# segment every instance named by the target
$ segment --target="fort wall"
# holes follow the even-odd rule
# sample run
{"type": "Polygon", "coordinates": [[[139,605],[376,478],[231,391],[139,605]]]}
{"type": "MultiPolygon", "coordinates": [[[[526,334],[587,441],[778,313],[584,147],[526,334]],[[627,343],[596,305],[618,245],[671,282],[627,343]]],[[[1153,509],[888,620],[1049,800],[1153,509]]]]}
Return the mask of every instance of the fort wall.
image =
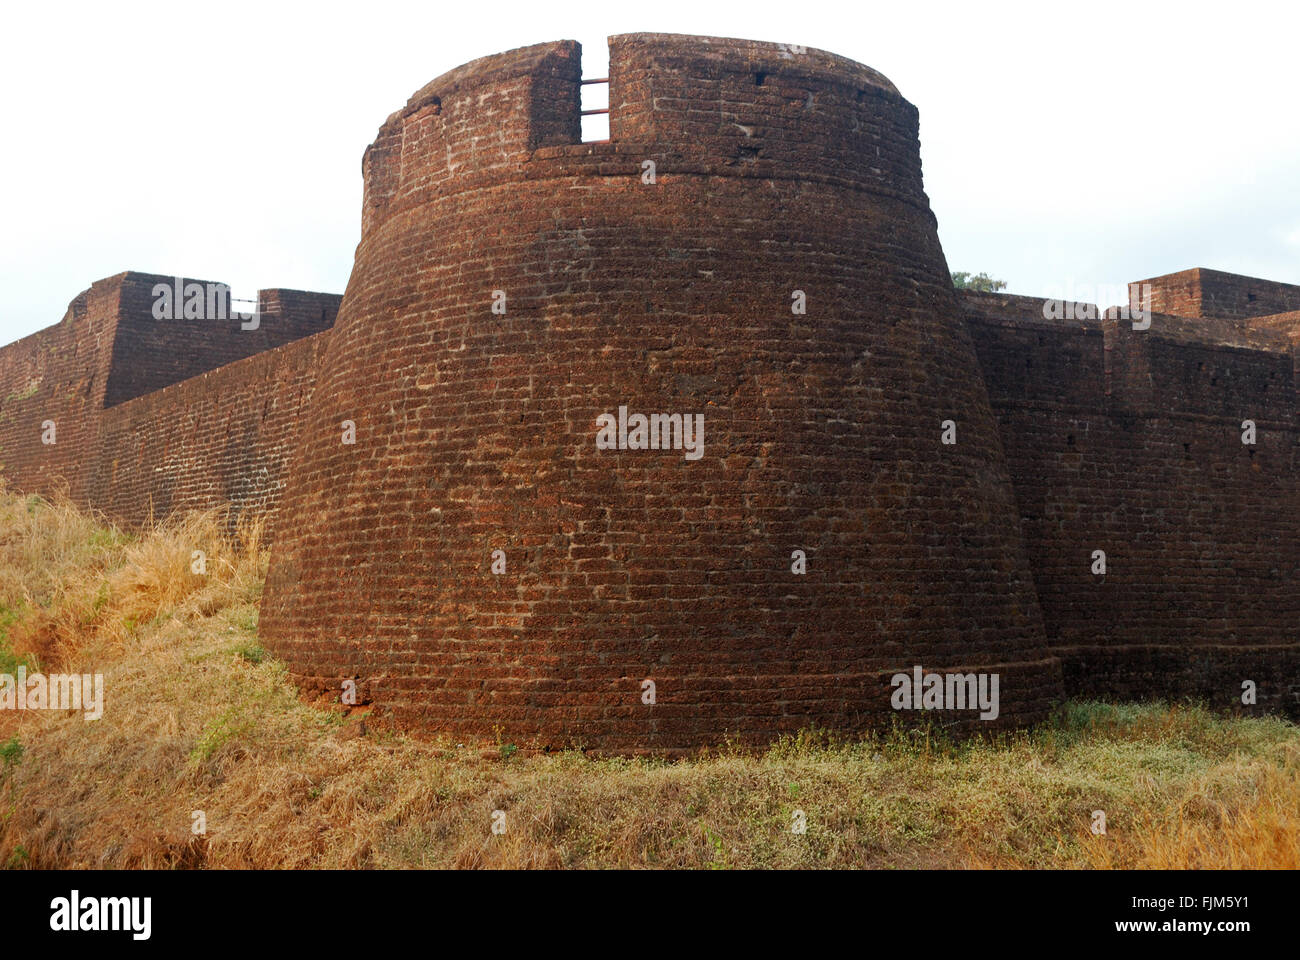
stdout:
{"type": "Polygon", "coordinates": [[[917,665],[1001,672],[1006,691],[998,724],[1044,718],[1060,695],[1059,665],[1043,651],[1041,622],[993,419],[920,181],[916,111],[877,73],[828,54],[732,40],[638,35],[610,39],[611,143],[577,143],[578,45],[546,44],[475,62],[427,85],[385,123],[366,157],[367,227],[288,477],[262,611],[263,637],[305,686],[327,692],[354,678],[362,698],[400,725],[475,737],[500,726],[519,743],[672,752],[734,736],[761,739],[816,723],[855,730],[888,715],[891,673],[917,665]],[[677,451],[604,451],[595,446],[598,417],[620,410],[704,416],[705,453],[693,462],[677,451]],[[959,419],[962,443],[942,445],[942,422],[959,419]],[[342,420],[357,423],[356,445],[339,443],[342,420]],[[807,554],[807,573],[792,571],[794,550],[807,554]],[[505,573],[491,572],[493,551],[504,553],[505,573]],[[657,688],[653,705],[642,701],[645,680],[657,688]]]}
{"type": "MultiPolygon", "coordinates": [[[[217,317],[155,316],[157,285],[175,286],[176,278],[128,272],[98,281],[72,301],[61,323],[0,349],[0,469],[10,489],[46,495],[64,494],[131,527],[180,511],[230,507],[232,521],[245,511],[270,512],[278,495],[299,409],[314,384],[315,370],[342,297],[280,288],[259,292],[257,321],[236,318],[227,299],[217,317]]],[[[181,288],[194,282],[204,289],[222,286],[180,277],[181,288]]]]}
{"type": "Polygon", "coordinates": [[[123,275],[98,281],[72,300],[61,322],[0,349],[0,468],[11,489],[48,494],[61,490],[83,504],[91,476],[85,468],[87,455],[98,443],[98,421],[111,369],[111,351],[116,332],[123,275]]]}
{"type": "Polygon", "coordinates": [[[1062,660],[1067,693],[1140,699],[1159,689],[1164,696],[1197,696],[1223,706],[1240,706],[1241,680],[1254,680],[1261,705],[1300,713],[1300,523],[1300,439],[1296,417],[1296,365],[1284,337],[1241,324],[1155,315],[1144,332],[1119,319],[1044,321],[1043,300],[968,294],[965,305],[1009,463],[1050,648],[1062,660]],[[1255,423],[1256,443],[1242,443],[1244,420],[1255,423]],[[1093,573],[1095,550],[1105,551],[1106,574],[1093,573]]]}
{"type": "Polygon", "coordinates": [[[857,730],[888,718],[891,674],[913,668],[998,673],[1003,697],[998,721],[954,720],[965,730],[1044,719],[1065,694],[1134,699],[1191,695],[1239,709],[1242,680],[1258,684],[1258,708],[1300,714],[1300,431],[1296,407],[1300,288],[1199,269],[1154,279],[1150,329],[1093,310],[1051,321],[1037,298],[954,293],[920,175],[917,110],[879,73],[822,51],[737,40],[640,34],[610,38],[610,141],[579,143],[580,48],[572,41],[538,45],[471,62],[430,82],[385,121],[364,157],[363,233],[345,296],[262,290],[254,331],[225,304],[224,319],[155,315],[157,275],[126,273],[97,282],[73,300],[61,324],[0,349],[0,469],[12,490],[68,494],[129,526],[177,511],[223,506],[273,522],[274,549],[262,612],[263,636],[305,689],[334,696],[349,679],[377,715],[407,728],[557,747],[672,752],[733,737],[760,740],[815,724],[857,730]],[[598,449],[598,418],[619,410],[704,416],[704,451],[598,449]],[[41,443],[44,422],[57,424],[57,443],[41,443]]]}
{"type": "Polygon", "coordinates": [[[1193,318],[1232,319],[1253,318],[1300,310],[1300,286],[1201,268],[1194,268],[1139,282],[1150,285],[1151,309],[1157,312],[1193,318]]]}
{"type": "Polygon", "coordinates": [[[298,420],[313,390],[316,370],[328,341],[328,330],[221,367],[103,411],[88,501],[111,517],[132,525],[186,511],[228,508],[232,523],[247,514],[265,517],[267,537],[273,534],[275,507],[283,486],[285,465],[297,433],[298,420]]]}

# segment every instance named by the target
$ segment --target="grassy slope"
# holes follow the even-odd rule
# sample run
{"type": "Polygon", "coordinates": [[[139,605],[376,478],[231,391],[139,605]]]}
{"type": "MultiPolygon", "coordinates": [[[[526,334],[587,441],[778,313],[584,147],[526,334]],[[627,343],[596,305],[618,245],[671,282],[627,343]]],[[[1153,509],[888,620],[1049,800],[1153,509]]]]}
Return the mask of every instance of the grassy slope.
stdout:
{"type": "Polygon", "coordinates": [[[1298,866],[1300,850],[1300,730],[1278,719],[1229,719],[1193,706],[1070,704],[1056,723],[999,743],[952,744],[902,731],[850,743],[811,733],[760,754],[725,749],[689,762],[590,760],[576,753],[522,756],[507,743],[459,745],[370,732],[341,714],[299,701],[280,664],[264,655],[256,639],[256,605],[266,559],[254,528],[229,542],[214,517],[193,517],[131,539],[69,508],[0,493],[0,673],[18,664],[105,674],[107,705],[101,721],[53,713],[0,713],[0,866],[540,867],[1298,866]],[[1107,836],[1089,834],[1092,810],[1107,812],[1107,836]],[[194,548],[207,554],[207,575],[189,572],[194,548]],[[506,811],[506,833],[490,833],[493,810],[506,811]],[[796,808],[807,814],[806,834],[789,830],[796,808]],[[206,814],[206,836],[190,833],[195,810],[206,814]]]}

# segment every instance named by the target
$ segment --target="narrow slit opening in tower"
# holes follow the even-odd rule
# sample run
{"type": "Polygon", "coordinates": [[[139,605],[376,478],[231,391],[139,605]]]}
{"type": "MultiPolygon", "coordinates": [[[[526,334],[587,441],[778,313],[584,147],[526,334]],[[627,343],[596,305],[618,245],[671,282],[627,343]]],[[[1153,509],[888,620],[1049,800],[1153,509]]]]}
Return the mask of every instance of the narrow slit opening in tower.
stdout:
{"type": "Polygon", "coordinates": [[[610,138],[608,65],[608,48],[602,44],[587,49],[602,50],[603,57],[583,54],[583,76],[580,87],[581,137],[583,143],[598,142],[608,142],[610,138]]]}

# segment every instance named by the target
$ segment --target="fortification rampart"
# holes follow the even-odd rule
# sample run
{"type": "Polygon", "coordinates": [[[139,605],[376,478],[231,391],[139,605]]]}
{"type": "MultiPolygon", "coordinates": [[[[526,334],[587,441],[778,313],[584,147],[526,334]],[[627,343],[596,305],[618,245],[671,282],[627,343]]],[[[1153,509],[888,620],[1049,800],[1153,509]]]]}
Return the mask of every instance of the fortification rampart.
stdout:
{"type": "Polygon", "coordinates": [[[232,520],[247,509],[267,513],[277,498],[300,405],[314,383],[315,367],[342,297],[280,288],[260,291],[257,304],[240,317],[224,285],[197,280],[128,272],[98,281],[72,301],[62,323],[0,349],[0,461],[5,479],[13,489],[44,494],[64,493],[122,523],[135,526],[176,511],[230,507],[232,520]],[[183,303],[173,296],[163,311],[162,288],[197,291],[188,317],[183,303]]]}
{"type": "Polygon", "coordinates": [[[522,742],[668,751],[714,741],[722,731],[758,738],[817,722],[859,728],[889,712],[889,675],[919,663],[1001,672],[1009,688],[998,723],[1045,717],[1061,688],[1056,664],[1042,652],[1040,619],[991,414],[920,184],[916,111],[875,73],[827,54],[738,41],[639,34],[610,41],[611,144],[577,144],[577,45],[552,43],[474,62],[430,83],[384,125],[367,155],[367,225],[286,488],[262,613],[264,637],[308,686],[334,691],[345,677],[396,723],[474,736],[501,724],[522,742]],[[704,416],[705,452],[601,450],[594,443],[599,417],[620,411],[704,416]],[[960,417],[963,443],[941,446],[941,422],[960,417]],[[340,443],[342,421],[356,423],[356,445],[340,443]],[[796,549],[807,555],[807,572],[792,571],[796,549]],[[642,702],[645,680],[658,690],[654,704],[642,702]],[[505,556],[505,573],[491,571],[494,550],[505,556]]]}
{"type": "Polygon", "coordinates": [[[0,463],[12,487],[45,493],[57,487],[125,522],[222,504],[275,519],[274,550],[262,613],[263,636],[306,689],[336,695],[347,680],[378,715],[406,727],[542,745],[673,752],[733,736],[760,740],[815,723],[855,730],[891,716],[891,676],[917,667],[1001,677],[998,719],[948,714],[940,722],[980,730],[1044,718],[1065,693],[1138,698],[1191,694],[1239,708],[1242,680],[1258,684],[1258,708],[1297,712],[1300,581],[1296,392],[1300,324],[1292,287],[1202,270],[1151,280],[1157,311],[1145,331],[1093,309],[1059,321],[1035,299],[954,294],[920,177],[917,111],[877,72],[823,52],[777,44],[649,34],[610,38],[610,142],[579,143],[580,48],[572,42],[543,44],[472,62],[430,82],[385,121],[364,157],[363,231],[345,296],[263,290],[257,331],[229,313],[220,323],[155,315],[153,288],[171,278],[128,273],[97,283],[75,300],[62,324],[0,350],[0,463]],[[604,449],[596,442],[601,418],[622,411],[704,418],[698,458],[678,449],[604,449]],[[58,423],[58,445],[40,442],[44,419],[58,423]]]}
{"type": "Polygon", "coordinates": [[[1152,315],[1149,330],[1135,330],[1129,320],[1044,321],[1043,300],[968,294],[965,305],[1011,471],[1050,648],[1062,661],[1068,693],[1141,698],[1156,689],[1169,696],[1192,695],[1226,706],[1239,702],[1240,688],[1224,678],[1255,680],[1261,704],[1295,713],[1300,703],[1300,502],[1296,477],[1300,461],[1294,357],[1284,336],[1237,323],[1152,315]],[[1105,552],[1105,575],[1093,572],[1096,550],[1105,552]],[[1242,443],[1246,420],[1253,422],[1254,443],[1242,443]]]}
{"type": "Polygon", "coordinates": [[[90,478],[85,468],[87,452],[96,449],[98,417],[110,371],[111,348],[116,329],[121,286],[119,277],[98,281],[71,302],[61,322],[4,347],[0,354],[0,467],[12,489],[49,494],[60,488],[82,502],[90,478]]]}
{"type": "Polygon", "coordinates": [[[1300,309],[1300,286],[1201,268],[1191,269],[1139,282],[1150,286],[1150,306],[1153,311],[1184,317],[1235,320],[1264,317],[1300,309]]]}
{"type": "Polygon", "coordinates": [[[273,534],[275,506],[282,489],[285,465],[297,435],[297,423],[314,387],[316,369],[328,342],[328,330],[218,368],[104,411],[100,420],[99,444],[87,500],[110,516],[131,524],[184,511],[229,508],[232,522],[246,514],[265,516],[268,536],[273,534]]]}

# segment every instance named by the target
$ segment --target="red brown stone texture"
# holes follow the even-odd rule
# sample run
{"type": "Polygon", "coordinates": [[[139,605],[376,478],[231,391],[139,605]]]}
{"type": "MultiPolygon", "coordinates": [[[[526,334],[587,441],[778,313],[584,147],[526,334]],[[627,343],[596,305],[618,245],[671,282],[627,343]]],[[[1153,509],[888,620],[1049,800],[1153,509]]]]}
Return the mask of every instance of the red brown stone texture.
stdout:
{"type": "Polygon", "coordinates": [[[1255,684],[1259,707],[1297,715],[1300,702],[1300,503],[1296,481],[1300,458],[1296,413],[1296,361],[1280,319],[1229,321],[1152,315],[1148,330],[1135,330],[1131,320],[1044,320],[1043,300],[996,295],[968,295],[964,302],[1014,483],[1051,652],[1060,657],[1069,694],[1130,699],[1193,696],[1223,707],[1240,708],[1244,681],[1255,684]],[[1092,573],[1094,550],[1105,551],[1106,575],[1092,573]],[[1243,444],[1245,420],[1255,423],[1256,443],[1243,444]]]}
{"type": "Polygon", "coordinates": [[[98,454],[88,500],[109,515],[129,522],[165,517],[177,511],[229,507],[232,523],[247,512],[267,518],[266,535],[273,534],[274,504],[283,486],[283,471],[327,341],[327,333],[319,333],[200,375],[103,411],[98,454]]]}
{"type": "Polygon", "coordinates": [[[1150,280],[1157,314],[1144,332],[1119,319],[1046,320],[1041,299],[954,294],[921,180],[917,112],[881,74],[822,51],[738,40],[642,34],[610,38],[610,142],[579,143],[580,47],[548,42],[469,63],[429,83],[388,119],[365,154],[362,235],[346,296],[263,290],[261,329],[152,317],[152,289],[171,278],[129,273],[98,282],[74,300],[63,323],[0,350],[0,464],[12,488],[48,493],[58,488],[132,526],[172,511],[224,505],[275,520],[274,547],[261,618],[263,636],[307,691],[337,696],[348,679],[379,716],[410,730],[611,752],[679,752],[731,738],[759,741],[815,724],[853,731],[891,719],[889,676],[913,669],[998,673],[1001,716],[988,724],[969,711],[928,716],[969,731],[1039,721],[1067,694],[1137,699],[1191,695],[1239,709],[1242,680],[1258,684],[1260,709],[1296,713],[1300,698],[1296,381],[1300,339],[1300,288],[1201,269],[1150,280]],[[682,450],[598,450],[596,418],[618,412],[704,415],[703,456],[689,461],[682,450]],[[40,444],[44,419],[58,422],[57,445],[40,444]],[[1092,551],[1106,551],[1108,574],[1092,575],[1092,551]],[[1243,419],[1257,423],[1257,444],[1241,444],[1243,419]],[[807,573],[791,572],[794,550],[807,554],[807,573]],[[956,423],[956,445],[940,442],[946,420],[956,423]]]}
{"type": "Polygon", "coordinates": [[[1202,268],[1195,268],[1138,282],[1149,286],[1150,306],[1153,311],[1185,317],[1235,320],[1262,317],[1300,310],[1300,286],[1258,279],[1202,268]]]}
{"type": "Polygon", "coordinates": [[[177,510],[230,507],[232,521],[245,511],[270,514],[280,490],[288,443],[296,433],[299,409],[314,384],[314,372],[341,299],[334,295],[288,290],[260,291],[258,328],[241,330],[241,322],[226,310],[227,320],[156,319],[154,288],[175,285],[172,277],[128,272],[100,281],[74,299],[61,323],[0,349],[0,468],[11,489],[47,494],[66,492],[79,504],[101,510],[113,519],[134,527],[177,510]],[[42,443],[42,423],[54,422],[54,444],[42,443]]]}
{"type": "Polygon", "coordinates": [[[610,42],[611,143],[579,144],[579,47],[573,42],[542,44],[473,62],[430,83],[385,122],[365,158],[365,225],[352,276],[301,432],[283,502],[261,618],[265,639],[307,686],[336,693],[345,677],[397,725],[553,747],[671,751],[737,738],[764,739],[814,724],[855,730],[889,716],[889,675],[913,668],[1000,673],[1001,725],[1042,719],[1062,694],[1058,663],[1049,656],[996,428],[922,187],[916,111],[879,73],[829,54],[744,41],[634,34],[610,42]],[[704,457],[694,462],[675,450],[603,451],[596,447],[597,417],[619,410],[704,415],[704,457]],[[941,444],[942,421],[956,420],[958,444],[941,444]],[[807,574],[792,573],[792,551],[806,551],[807,574]],[[342,443],[343,421],[356,423],[356,444],[342,443]],[[807,314],[792,313],[795,290],[807,295],[807,314]],[[496,549],[505,551],[506,573],[490,572],[496,549]],[[506,314],[493,314],[494,290],[505,293],[506,314]],[[656,703],[643,703],[643,681],[654,681],[656,703]]]}

